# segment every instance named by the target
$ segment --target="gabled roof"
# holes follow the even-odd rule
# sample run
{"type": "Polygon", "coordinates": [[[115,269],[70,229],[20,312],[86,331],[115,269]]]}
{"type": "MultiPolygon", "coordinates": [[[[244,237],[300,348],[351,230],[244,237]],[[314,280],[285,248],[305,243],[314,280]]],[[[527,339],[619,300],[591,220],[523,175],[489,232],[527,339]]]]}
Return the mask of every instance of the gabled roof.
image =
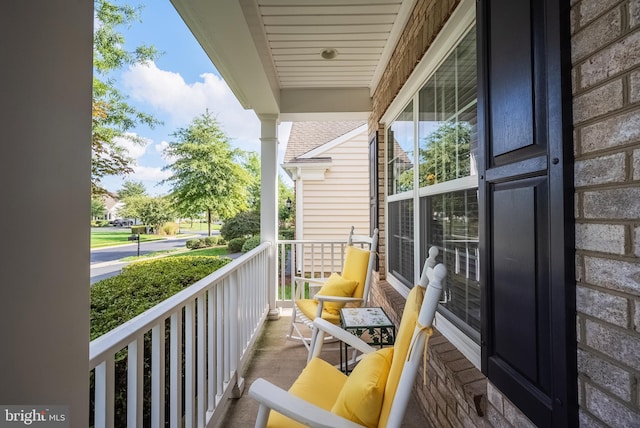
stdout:
{"type": "Polygon", "coordinates": [[[325,144],[329,143],[346,134],[364,125],[365,121],[304,121],[302,122],[293,122],[284,158],[284,162],[286,163],[299,158],[325,144]]]}

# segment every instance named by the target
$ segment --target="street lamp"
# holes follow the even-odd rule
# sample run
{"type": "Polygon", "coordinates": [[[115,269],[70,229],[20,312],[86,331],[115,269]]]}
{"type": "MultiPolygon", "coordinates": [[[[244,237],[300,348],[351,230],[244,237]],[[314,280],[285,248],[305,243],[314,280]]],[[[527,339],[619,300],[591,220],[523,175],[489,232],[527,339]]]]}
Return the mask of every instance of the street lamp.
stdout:
{"type": "Polygon", "coordinates": [[[290,198],[291,197],[288,197],[285,203],[286,205],[287,210],[291,210],[292,206],[292,202],[290,198]]]}

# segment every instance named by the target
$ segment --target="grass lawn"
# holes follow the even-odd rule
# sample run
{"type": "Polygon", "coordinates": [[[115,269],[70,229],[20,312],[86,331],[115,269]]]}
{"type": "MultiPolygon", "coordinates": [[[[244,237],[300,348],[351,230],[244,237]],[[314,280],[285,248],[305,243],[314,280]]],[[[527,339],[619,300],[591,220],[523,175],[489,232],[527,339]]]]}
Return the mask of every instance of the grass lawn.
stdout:
{"type": "Polygon", "coordinates": [[[181,253],[169,256],[169,257],[188,256],[225,256],[229,254],[228,250],[226,246],[217,246],[219,247],[214,247],[194,250],[190,250],[186,252],[181,252],[181,253]]]}
{"type": "MultiPolygon", "coordinates": [[[[95,232],[91,231],[91,248],[96,248],[114,245],[120,245],[124,244],[135,243],[135,241],[128,241],[128,237],[132,234],[127,231],[116,232],[112,231],[100,232],[95,232]]],[[[140,236],[141,242],[161,240],[166,238],[162,236],[141,234],[140,236]]]]}
{"type": "MultiPolygon", "coordinates": [[[[207,231],[208,227],[206,223],[194,222],[193,223],[186,221],[184,221],[179,224],[181,231],[207,231]]],[[[211,230],[220,230],[222,226],[219,224],[211,224],[211,230]]]]}

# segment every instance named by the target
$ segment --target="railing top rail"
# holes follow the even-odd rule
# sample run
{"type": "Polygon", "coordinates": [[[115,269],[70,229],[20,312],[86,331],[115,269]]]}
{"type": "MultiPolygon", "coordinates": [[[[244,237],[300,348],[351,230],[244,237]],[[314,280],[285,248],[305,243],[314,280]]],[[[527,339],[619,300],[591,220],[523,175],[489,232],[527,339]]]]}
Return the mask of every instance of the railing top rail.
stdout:
{"type": "Polygon", "coordinates": [[[271,242],[265,242],[249,252],[236,259],[204,278],[130,320],[90,342],[89,361],[91,370],[103,361],[104,355],[113,354],[126,346],[143,331],[147,331],[160,320],[167,318],[173,312],[195,298],[200,293],[212,284],[220,282],[258,255],[268,250],[271,246],[271,242]]]}
{"type": "Polygon", "coordinates": [[[345,244],[345,245],[349,242],[346,240],[279,240],[278,239],[277,244],[316,244],[314,243],[323,244],[345,244]]]}

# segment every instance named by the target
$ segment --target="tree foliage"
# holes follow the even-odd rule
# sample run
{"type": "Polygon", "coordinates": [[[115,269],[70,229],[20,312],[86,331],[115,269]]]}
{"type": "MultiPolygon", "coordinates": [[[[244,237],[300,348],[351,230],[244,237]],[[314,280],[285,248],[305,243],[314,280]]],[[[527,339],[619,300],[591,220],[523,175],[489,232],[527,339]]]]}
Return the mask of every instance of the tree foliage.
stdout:
{"type": "Polygon", "coordinates": [[[250,175],[242,164],[246,157],[243,151],[231,147],[229,139],[216,120],[208,111],[194,119],[188,127],[179,129],[171,135],[177,140],[170,142],[164,153],[176,161],[164,168],[171,171],[172,175],[162,182],[171,184],[172,190],[171,195],[179,212],[206,212],[209,225],[209,236],[212,215],[216,215],[224,219],[233,217],[237,213],[246,210],[248,206],[249,192],[248,188],[251,183],[250,175]]]}
{"type": "Polygon", "coordinates": [[[125,181],[122,186],[122,187],[117,193],[119,200],[125,200],[129,198],[139,196],[143,196],[147,195],[146,188],[142,182],[129,181],[125,181]]]}
{"type": "Polygon", "coordinates": [[[141,45],[130,51],[126,50],[124,35],[117,30],[123,26],[130,26],[134,21],[139,21],[140,7],[135,8],[128,5],[122,5],[106,0],[94,0],[96,19],[96,28],[93,42],[94,64],[92,112],[92,162],[91,166],[92,194],[107,193],[101,184],[101,179],[108,175],[122,175],[132,172],[131,161],[125,148],[118,144],[118,139],[124,139],[140,144],[141,139],[128,132],[136,126],[141,124],[153,127],[159,123],[153,116],[138,110],[127,102],[127,97],[116,88],[112,73],[127,65],[142,64],[157,57],[158,51],[152,46],[141,45]]]}
{"type": "Polygon", "coordinates": [[[238,214],[234,217],[225,221],[220,231],[223,238],[228,241],[237,238],[247,238],[253,235],[258,235],[260,232],[260,214],[255,211],[245,211],[238,214]]]}
{"type": "Polygon", "coordinates": [[[93,197],[91,200],[91,217],[94,218],[101,217],[105,214],[106,210],[106,208],[103,199],[99,197],[93,197]]]}

